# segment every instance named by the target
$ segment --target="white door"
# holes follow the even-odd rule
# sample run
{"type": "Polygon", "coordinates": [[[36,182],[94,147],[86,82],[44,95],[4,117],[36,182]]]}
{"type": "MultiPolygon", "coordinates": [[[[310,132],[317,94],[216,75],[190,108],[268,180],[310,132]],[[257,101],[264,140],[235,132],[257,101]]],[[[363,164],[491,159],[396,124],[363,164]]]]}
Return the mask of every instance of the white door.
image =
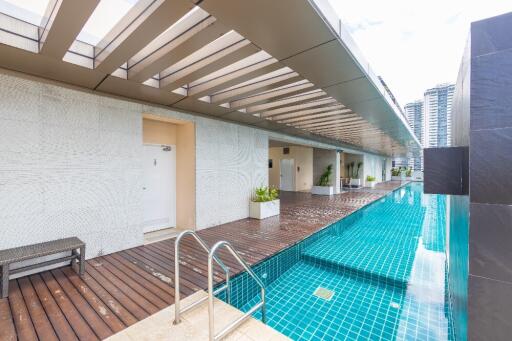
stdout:
{"type": "Polygon", "coordinates": [[[170,146],[152,145],[144,145],[144,181],[143,185],[144,217],[144,232],[150,232],[162,229],[176,226],[176,148],[174,145],[170,146]]]}
{"type": "Polygon", "coordinates": [[[280,159],[280,190],[287,191],[295,191],[295,174],[294,159],[280,159]]]}

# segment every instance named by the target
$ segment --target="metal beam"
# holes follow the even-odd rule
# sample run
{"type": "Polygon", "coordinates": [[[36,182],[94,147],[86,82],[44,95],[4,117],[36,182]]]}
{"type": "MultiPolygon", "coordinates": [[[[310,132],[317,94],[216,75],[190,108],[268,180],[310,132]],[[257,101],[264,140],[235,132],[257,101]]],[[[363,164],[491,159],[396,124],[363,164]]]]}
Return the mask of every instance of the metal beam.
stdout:
{"type": "Polygon", "coordinates": [[[172,90],[180,86],[184,86],[188,83],[196,80],[216,70],[246,57],[258,51],[258,48],[247,40],[243,40],[226,48],[216,52],[213,54],[192,63],[182,68],[175,72],[161,78],[160,81],[160,87],[164,89],[172,90]]]}
{"type": "Polygon", "coordinates": [[[110,74],[127,61],[188,12],[193,6],[188,0],[140,0],[128,13],[106,36],[95,48],[95,68],[105,73],[110,74]]]}
{"type": "Polygon", "coordinates": [[[247,113],[256,113],[261,111],[265,111],[271,108],[279,108],[286,107],[292,105],[304,103],[309,102],[315,99],[322,99],[327,97],[327,94],[323,91],[319,89],[315,90],[297,94],[283,99],[273,101],[259,105],[252,106],[245,109],[247,113]]]}
{"type": "Polygon", "coordinates": [[[128,78],[138,82],[142,82],[174,64],[227,33],[229,29],[217,22],[210,16],[178,35],[171,29],[161,36],[151,42],[152,51],[144,51],[146,53],[134,55],[135,62],[134,64],[129,61],[128,78]],[[169,38],[164,36],[169,34],[169,38]]]}
{"type": "Polygon", "coordinates": [[[264,116],[263,115],[260,117],[272,120],[277,121],[300,118],[306,116],[308,117],[316,114],[320,114],[331,111],[340,110],[344,108],[344,106],[335,102],[316,108],[310,109],[306,109],[295,111],[293,111],[281,114],[268,115],[264,116]]]}
{"type": "Polygon", "coordinates": [[[324,127],[329,127],[334,125],[341,124],[357,122],[361,121],[361,122],[365,121],[360,117],[358,116],[350,118],[344,120],[340,119],[334,120],[328,119],[317,123],[301,124],[296,125],[296,127],[298,127],[302,129],[306,129],[324,127]]]}
{"type": "Polygon", "coordinates": [[[234,101],[229,103],[229,107],[232,109],[244,108],[246,107],[269,102],[273,100],[278,99],[299,93],[314,86],[312,83],[306,82],[299,82],[291,84],[272,90],[264,92],[251,96],[234,101]]]}
{"type": "Polygon", "coordinates": [[[267,110],[261,113],[262,118],[272,117],[277,115],[296,112],[312,108],[323,106],[328,106],[338,104],[336,100],[332,98],[325,98],[327,99],[314,100],[306,103],[294,105],[276,109],[267,110]]]}
{"type": "Polygon", "coordinates": [[[40,40],[39,45],[41,54],[53,57],[60,60],[62,59],[99,3],[99,0],[83,0],[79,1],[73,0],[52,0],[49,4],[40,29],[40,40]]]}
{"type": "Polygon", "coordinates": [[[299,81],[301,79],[299,75],[291,70],[284,73],[279,74],[280,69],[268,75],[264,75],[257,78],[223,90],[210,96],[210,102],[215,104],[220,103],[224,103],[259,93],[263,91],[271,90],[282,86],[288,84],[299,81]],[[272,75],[277,72],[277,75],[272,75]]]}
{"type": "MultiPolygon", "coordinates": [[[[252,55],[231,65],[227,66],[189,84],[189,96],[197,98],[214,93],[220,90],[246,81],[279,69],[283,67],[277,60],[271,57],[267,57],[263,59],[259,59],[252,61],[256,56],[252,55]]],[[[261,54],[263,50],[258,53],[261,54]]]]}
{"type": "Polygon", "coordinates": [[[294,116],[288,116],[292,114],[285,114],[289,118],[281,119],[276,117],[271,119],[279,122],[288,123],[294,123],[299,122],[328,117],[341,114],[345,114],[346,117],[351,117],[357,114],[348,115],[353,112],[349,109],[344,109],[343,105],[337,105],[339,106],[327,107],[321,111],[315,114],[298,114],[294,116]]]}
{"type": "Polygon", "coordinates": [[[339,113],[337,114],[331,114],[330,116],[318,118],[314,118],[307,120],[303,120],[296,122],[282,122],[284,123],[291,124],[295,126],[306,126],[314,124],[320,124],[324,123],[326,124],[330,123],[332,124],[336,123],[349,122],[356,121],[362,117],[354,113],[348,114],[339,113]]]}
{"type": "Polygon", "coordinates": [[[344,124],[337,126],[328,127],[317,129],[319,128],[313,129],[309,129],[312,131],[325,133],[334,132],[355,134],[359,134],[361,133],[361,129],[363,129],[367,131],[371,131],[371,127],[370,129],[365,123],[360,123],[358,124],[344,124]]]}
{"type": "Polygon", "coordinates": [[[357,133],[357,129],[359,129],[367,127],[365,123],[355,123],[351,124],[344,124],[336,125],[325,127],[320,127],[305,129],[312,132],[320,132],[325,133],[334,131],[338,131],[343,132],[348,130],[346,129],[350,129],[350,133],[357,133]]]}

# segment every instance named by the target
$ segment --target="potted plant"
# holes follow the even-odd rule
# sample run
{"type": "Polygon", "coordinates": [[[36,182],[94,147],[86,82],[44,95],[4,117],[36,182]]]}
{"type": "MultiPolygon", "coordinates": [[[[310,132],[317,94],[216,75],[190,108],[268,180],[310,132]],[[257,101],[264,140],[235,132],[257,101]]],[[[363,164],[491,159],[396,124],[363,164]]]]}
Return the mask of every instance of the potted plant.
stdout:
{"type": "Polygon", "coordinates": [[[366,179],[366,183],[368,187],[373,188],[375,187],[375,183],[376,179],[374,176],[368,175],[366,179]]]}
{"type": "Polygon", "coordinates": [[[359,177],[359,171],[363,164],[363,162],[358,162],[357,166],[357,170],[354,166],[354,162],[352,162],[352,174],[350,182],[350,186],[353,187],[361,187],[361,180],[359,177]]]}
{"type": "Polygon", "coordinates": [[[403,180],[402,179],[401,174],[401,169],[399,168],[392,168],[391,170],[392,180],[399,181],[403,180]]]}
{"type": "Polygon", "coordinates": [[[334,193],[334,188],[330,183],[330,178],[332,174],[332,164],[331,164],[326,167],[326,169],[324,172],[321,176],[316,186],[313,186],[311,192],[312,194],[321,195],[333,195],[334,193]]]}
{"type": "Polygon", "coordinates": [[[261,186],[256,188],[253,196],[250,203],[250,218],[263,219],[280,214],[280,207],[279,192],[277,189],[265,186],[261,186]]]}
{"type": "Polygon", "coordinates": [[[405,170],[406,181],[407,180],[412,181],[412,175],[413,171],[411,167],[410,167],[405,170]]]}

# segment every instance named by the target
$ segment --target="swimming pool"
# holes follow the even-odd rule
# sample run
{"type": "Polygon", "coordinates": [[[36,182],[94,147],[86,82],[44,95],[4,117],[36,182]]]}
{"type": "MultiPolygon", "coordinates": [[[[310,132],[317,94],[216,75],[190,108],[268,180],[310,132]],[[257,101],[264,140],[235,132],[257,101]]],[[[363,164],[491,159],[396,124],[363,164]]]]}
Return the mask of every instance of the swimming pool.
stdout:
{"type": "MultiPolygon", "coordinates": [[[[327,227],[305,240],[257,265],[254,270],[264,279],[267,286],[267,324],[295,340],[454,340],[446,291],[445,223],[445,196],[423,194],[422,183],[413,183],[397,190],[370,205],[327,227]]],[[[232,280],[232,304],[245,311],[249,310],[259,299],[257,287],[245,273],[232,280]]],[[[261,318],[258,311],[254,317],[261,318]]]]}

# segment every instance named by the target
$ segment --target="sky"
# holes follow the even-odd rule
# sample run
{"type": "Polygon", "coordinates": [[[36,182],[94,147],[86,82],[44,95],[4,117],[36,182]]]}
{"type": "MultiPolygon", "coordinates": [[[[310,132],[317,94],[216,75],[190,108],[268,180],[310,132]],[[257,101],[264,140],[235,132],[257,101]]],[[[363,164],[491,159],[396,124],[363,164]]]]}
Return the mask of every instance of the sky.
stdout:
{"type": "Polygon", "coordinates": [[[427,1],[411,0],[328,0],[349,31],[374,71],[383,78],[401,105],[423,98],[424,91],[441,83],[455,83],[469,32],[470,22],[512,11],[512,0],[431,0],[427,1]]]}

